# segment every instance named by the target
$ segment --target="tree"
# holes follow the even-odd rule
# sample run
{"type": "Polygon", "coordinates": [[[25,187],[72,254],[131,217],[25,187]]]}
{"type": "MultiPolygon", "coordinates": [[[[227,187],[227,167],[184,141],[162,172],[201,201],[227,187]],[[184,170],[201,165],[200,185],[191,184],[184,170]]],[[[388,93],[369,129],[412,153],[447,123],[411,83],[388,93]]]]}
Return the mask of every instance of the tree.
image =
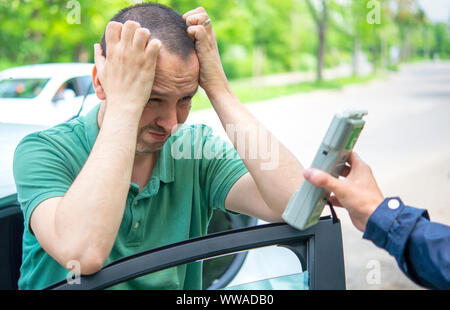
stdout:
{"type": "Polygon", "coordinates": [[[313,0],[306,0],[309,10],[317,28],[318,36],[317,58],[316,81],[323,81],[323,73],[325,52],[326,44],[327,24],[328,16],[327,5],[326,0],[322,0],[315,5],[311,1],[313,0]]]}

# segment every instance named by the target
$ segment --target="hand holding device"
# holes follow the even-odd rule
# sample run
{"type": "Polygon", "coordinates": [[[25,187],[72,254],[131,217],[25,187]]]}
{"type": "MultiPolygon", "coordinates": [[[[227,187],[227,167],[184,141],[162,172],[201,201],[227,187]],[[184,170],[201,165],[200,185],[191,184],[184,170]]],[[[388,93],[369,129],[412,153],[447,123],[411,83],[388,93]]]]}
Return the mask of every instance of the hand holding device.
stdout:
{"type": "MultiPolygon", "coordinates": [[[[312,163],[312,168],[320,169],[328,173],[337,178],[344,167],[365,124],[363,117],[367,115],[367,111],[348,111],[335,115],[331,124],[312,163]]],[[[305,180],[300,188],[291,198],[282,216],[287,223],[296,228],[302,230],[306,229],[317,223],[325,205],[330,196],[330,192],[323,188],[315,186],[305,180]]]]}

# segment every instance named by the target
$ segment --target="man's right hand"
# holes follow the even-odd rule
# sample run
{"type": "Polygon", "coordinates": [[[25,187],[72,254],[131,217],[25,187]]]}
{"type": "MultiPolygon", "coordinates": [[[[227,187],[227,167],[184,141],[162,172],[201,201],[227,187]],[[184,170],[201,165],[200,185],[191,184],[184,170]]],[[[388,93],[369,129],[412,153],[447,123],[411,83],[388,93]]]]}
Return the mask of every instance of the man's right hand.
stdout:
{"type": "Polygon", "coordinates": [[[107,54],[105,58],[100,44],[95,44],[95,63],[99,79],[106,96],[107,106],[107,110],[113,109],[117,106],[127,107],[142,112],[150,97],[153,84],[157,59],[161,46],[161,42],[155,39],[150,40],[151,34],[149,30],[141,27],[139,23],[132,21],[128,21],[123,24],[114,21],[108,23],[105,34],[105,38],[107,47],[107,54]]]}

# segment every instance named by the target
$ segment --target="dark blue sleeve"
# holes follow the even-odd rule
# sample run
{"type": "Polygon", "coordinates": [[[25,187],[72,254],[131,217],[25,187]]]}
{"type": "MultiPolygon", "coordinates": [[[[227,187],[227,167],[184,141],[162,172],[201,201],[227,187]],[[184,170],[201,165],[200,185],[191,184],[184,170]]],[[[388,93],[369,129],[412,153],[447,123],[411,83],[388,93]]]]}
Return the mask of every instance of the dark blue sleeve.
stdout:
{"type": "Polygon", "coordinates": [[[379,247],[387,250],[390,254],[394,256],[401,270],[413,281],[418,284],[427,288],[438,289],[450,289],[450,227],[439,223],[430,222],[427,211],[406,206],[403,203],[399,198],[388,198],[381,204],[369,218],[363,238],[373,241],[379,247]]]}

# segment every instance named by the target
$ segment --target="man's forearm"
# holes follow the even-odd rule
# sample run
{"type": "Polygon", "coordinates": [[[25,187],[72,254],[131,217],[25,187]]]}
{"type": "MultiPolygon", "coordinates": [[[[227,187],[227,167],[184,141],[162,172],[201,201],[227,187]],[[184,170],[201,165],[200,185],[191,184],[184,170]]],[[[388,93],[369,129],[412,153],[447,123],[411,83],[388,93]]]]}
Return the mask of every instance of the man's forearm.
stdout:
{"type": "Polygon", "coordinates": [[[304,168],[291,152],[284,146],[268,131],[263,126],[246,108],[234,94],[227,84],[223,85],[227,85],[220,91],[208,94],[212,104],[221,121],[221,122],[233,144],[253,178],[264,200],[269,207],[281,215],[291,197],[300,186],[303,179],[303,172],[304,168]]]}
{"type": "Polygon", "coordinates": [[[112,112],[106,111],[102,125],[92,151],[83,168],[56,209],[55,218],[55,232],[59,240],[66,248],[65,254],[70,257],[64,258],[71,260],[83,260],[83,255],[88,256],[101,257],[104,261],[108,257],[115,240],[123,215],[130,183],[133,163],[135,154],[137,130],[139,117],[128,111],[120,111],[112,112]]]}

